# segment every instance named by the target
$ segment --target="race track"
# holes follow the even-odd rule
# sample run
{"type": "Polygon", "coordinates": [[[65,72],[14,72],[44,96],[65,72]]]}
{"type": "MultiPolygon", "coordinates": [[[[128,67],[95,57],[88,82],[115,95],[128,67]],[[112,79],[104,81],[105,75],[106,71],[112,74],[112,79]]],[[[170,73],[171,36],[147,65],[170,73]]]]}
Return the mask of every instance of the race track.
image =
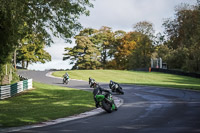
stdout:
{"type": "MultiPolygon", "coordinates": [[[[115,95],[118,97],[123,99],[124,103],[119,107],[118,111],[109,114],[105,112],[99,114],[94,116],[89,117],[53,125],[19,131],[19,133],[25,132],[30,133],[69,133],[67,132],[76,133],[196,133],[200,132],[200,92],[196,91],[192,91],[180,89],[173,89],[157,87],[142,86],[128,85],[122,85],[125,95],[115,95]]],[[[87,90],[91,91],[86,81],[81,81],[71,80],[69,85],[62,85],[62,79],[56,78],[47,77],[46,75],[48,71],[20,71],[19,73],[24,76],[29,78],[33,78],[34,81],[55,85],[87,90]]],[[[104,83],[100,83],[101,86],[108,89],[108,84],[104,83]]]]}

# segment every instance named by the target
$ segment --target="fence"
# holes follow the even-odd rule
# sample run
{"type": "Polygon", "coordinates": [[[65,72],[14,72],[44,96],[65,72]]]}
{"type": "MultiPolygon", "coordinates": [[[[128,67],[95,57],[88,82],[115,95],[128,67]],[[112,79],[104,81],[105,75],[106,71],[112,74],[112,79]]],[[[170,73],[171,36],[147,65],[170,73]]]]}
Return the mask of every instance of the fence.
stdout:
{"type": "Polygon", "coordinates": [[[146,71],[146,72],[150,71],[151,70],[153,72],[159,72],[171,74],[179,75],[192,77],[196,78],[200,78],[200,74],[198,73],[182,72],[184,71],[176,70],[165,69],[157,68],[152,68],[149,70],[149,68],[141,68],[137,69],[134,69],[134,71],[146,71]]]}
{"type": "Polygon", "coordinates": [[[26,80],[20,81],[16,83],[9,85],[4,86],[0,86],[0,99],[3,99],[11,97],[21,92],[32,88],[32,79],[28,79],[26,80]]]}

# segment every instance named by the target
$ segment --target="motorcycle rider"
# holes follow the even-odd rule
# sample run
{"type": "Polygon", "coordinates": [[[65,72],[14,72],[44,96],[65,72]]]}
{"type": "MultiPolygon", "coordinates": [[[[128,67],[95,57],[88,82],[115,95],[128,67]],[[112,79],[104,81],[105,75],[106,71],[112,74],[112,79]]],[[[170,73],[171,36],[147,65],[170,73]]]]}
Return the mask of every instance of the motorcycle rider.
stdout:
{"type": "Polygon", "coordinates": [[[117,84],[117,85],[119,84],[115,82],[111,80],[110,79],[110,83],[109,86],[113,93],[114,89],[111,89],[117,84]]]}
{"type": "Polygon", "coordinates": [[[65,75],[62,76],[64,77],[63,82],[65,79],[65,81],[69,79],[69,76],[67,72],[66,71],[65,75]]]}
{"type": "Polygon", "coordinates": [[[94,81],[95,82],[91,82],[91,86],[94,88],[93,93],[94,98],[96,106],[97,109],[99,107],[99,103],[96,99],[96,95],[101,94],[103,93],[101,92],[106,92],[110,93],[111,92],[107,90],[102,88],[101,86],[94,81]]]}
{"type": "Polygon", "coordinates": [[[116,92],[120,94],[124,94],[124,92],[122,90],[121,86],[117,83],[111,80],[110,81],[109,86],[112,91],[112,92],[116,92]]]}
{"type": "Polygon", "coordinates": [[[89,82],[90,88],[92,88],[94,84],[95,80],[94,78],[93,80],[90,76],[89,78],[89,82]]]}

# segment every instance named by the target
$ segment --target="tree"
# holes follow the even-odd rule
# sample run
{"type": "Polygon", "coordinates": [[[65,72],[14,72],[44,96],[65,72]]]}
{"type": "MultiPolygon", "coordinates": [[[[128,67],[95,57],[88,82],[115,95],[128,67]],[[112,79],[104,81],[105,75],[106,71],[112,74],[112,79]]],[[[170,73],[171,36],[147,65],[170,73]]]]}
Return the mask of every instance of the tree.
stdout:
{"type": "Polygon", "coordinates": [[[129,69],[139,68],[143,68],[148,67],[150,66],[150,62],[151,56],[154,50],[153,42],[155,39],[154,33],[155,33],[152,23],[147,21],[141,21],[134,25],[133,29],[135,30],[134,36],[136,43],[136,47],[131,56],[130,55],[129,64],[129,69]]]}
{"type": "Polygon", "coordinates": [[[30,63],[34,63],[38,62],[45,63],[47,61],[51,61],[51,57],[49,53],[44,50],[46,43],[44,39],[43,40],[39,38],[44,38],[42,34],[35,34],[37,33],[28,35],[19,42],[21,46],[17,49],[16,54],[17,52],[17,63],[21,63],[22,64],[22,68],[28,68],[28,66],[30,63]],[[26,61],[26,65],[25,67],[25,63],[26,61]]]}
{"type": "Polygon", "coordinates": [[[85,30],[80,31],[79,36],[84,36],[88,37],[88,38],[95,46],[101,54],[100,58],[101,66],[103,69],[107,68],[107,63],[114,57],[114,53],[113,55],[114,50],[113,48],[115,44],[115,33],[113,32],[112,31],[110,27],[103,26],[98,30],[89,28],[83,29],[85,30]]]}
{"type": "Polygon", "coordinates": [[[126,32],[122,30],[117,30],[119,31],[115,31],[114,34],[112,44],[109,45],[109,50],[108,54],[110,59],[111,60],[107,61],[106,66],[107,69],[123,69],[124,67],[123,68],[119,58],[119,49],[117,49],[121,46],[122,40],[126,34],[126,32]]]}
{"type": "Polygon", "coordinates": [[[47,61],[51,61],[51,55],[47,52],[44,50],[44,46],[42,46],[42,47],[35,44],[26,44],[28,45],[24,45],[17,50],[17,63],[21,63],[22,64],[22,68],[28,68],[28,66],[30,63],[34,63],[38,62],[45,63],[47,61]],[[26,65],[25,67],[25,63],[26,61],[26,65]]]}
{"type": "Polygon", "coordinates": [[[176,65],[171,64],[171,68],[175,67],[177,69],[183,69],[187,71],[197,72],[200,71],[200,56],[199,58],[200,49],[200,6],[198,2],[196,6],[192,6],[185,4],[179,6],[176,9],[175,19],[167,19],[163,24],[165,28],[166,34],[168,37],[167,46],[175,53],[182,51],[181,53],[185,52],[184,53],[185,57],[181,56],[183,58],[179,58],[179,55],[180,54],[174,54],[173,58],[178,59],[180,60],[174,60],[173,64],[179,64],[178,66],[176,65]]]}
{"type": "Polygon", "coordinates": [[[75,64],[74,65],[72,69],[95,69],[99,68],[100,64],[100,54],[98,50],[95,46],[89,39],[88,37],[84,36],[77,36],[75,37],[76,41],[76,46],[72,48],[65,48],[66,53],[64,55],[63,60],[71,59],[71,64],[75,64]]]}
{"type": "Polygon", "coordinates": [[[155,38],[154,37],[155,29],[154,31],[153,24],[150,22],[146,21],[143,21],[136,23],[133,28],[135,30],[133,31],[139,32],[145,35],[146,35],[151,39],[155,38]]]}
{"type": "Polygon", "coordinates": [[[119,45],[120,47],[121,41],[125,36],[126,34],[126,32],[122,30],[117,30],[119,31],[115,31],[113,37],[113,41],[109,48],[110,48],[109,52],[109,56],[110,58],[114,58],[114,57],[116,53],[117,51],[118,53],[117,48],[119,45]]]}
{"type": "Polygon", "coordinates": [[[92,37],[92,41],[96,46],[97,47],[101,54],[101,63],[103,68],[105,69],[108,61],[110,59],[111,61],[111,55],[112,57],[110,50],[114,42],[114,34],[111,29],[112,28],[104,26],[100,28],[96,34],[92,37]]]}
{"type": "Polygon", "coordinates": [[[121,38],[120,43],[121,44],[117,46],[117,52],[115,54],[115,58],[118,70],[119,69],[127,69],[128,67],[129,58],[136,46],[135,35],[135,33],[134,32],[130,32],[130,33],[125,34],[123,38],[121,38]]]}
{"type": "Polygon", "coordinates": [[[79,16],[83,14],[89,15],[89,11],[85,8],[93,6],[88,0],[51,0],[47,1],[41,0],[12,0],[6,1],[8,0],[0,0],[0,48],[1,46],[0,53],[1,53],[0,60],[0,64],[5,64],[6,62],[10,62],[9,55],[13,54],[14,50],[19,46],[18,42],[28,34],[38,33],[43,35],[45,39],[46,44],[51,44],[52,40],[50,35],[48,31],[52,32],[54,36],[63,37],[67,42],[75,33],[75,32],[81,28],[81,24],[78,21],[79,16]]]}
{"type": "MultiPolygon", "coordinates": [[[[96,67],[107,68],[117,68],[115,67],[116,61],[113,59],[115,58],[115,54],[117,51],[117,47],[120,43],[120,39],[127,33],[121,30],[114,32],[112,32],[111,28],[104,26],[98,30],[90,28],[86,28],[81,31],[80,32],[77,36],[76,38],[76,42],[77,42],[79,38],[77,38],[78,36],[82,38],[84,38],[83,37],[88,39],[91,41],[92,45],[88,45],[88,47],[92,47],[99,55],[98,56],[98,66],[96,67]]],[[[66,47],[67,52],[72,54],[76,55],[76,52],[73,47],[73,50],[66,47]]],[[[73,58],[69,58],[72,60],[73,63],[74,61],[73,58]]],[[[67,56],[63,57],[66,58],[66,57],[67,56]]]]}
{"type": "Polygon", "coordinates": [[[150,66],[150,64],[151,56],[154,50],[153,42],[152,41],[149,37],[149,36],[143,34],[138,32],[134,32],[133,35],[132,35],[136,43],[135,49],[133,51],[129,58],[129,62],[128,67],[130,69],[141,68],[145,68],[150,66]]]}

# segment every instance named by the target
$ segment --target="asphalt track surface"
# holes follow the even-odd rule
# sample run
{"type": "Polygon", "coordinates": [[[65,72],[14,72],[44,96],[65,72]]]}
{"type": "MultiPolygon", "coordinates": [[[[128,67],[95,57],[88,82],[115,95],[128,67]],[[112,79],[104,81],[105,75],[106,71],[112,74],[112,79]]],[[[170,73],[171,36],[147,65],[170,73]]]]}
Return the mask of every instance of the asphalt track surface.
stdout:
{"type": "MultiPolygon", "coordinates": [[[[196,91],[192,91],[181,89],[174,89],[158,87],[144,86],[126,85],[122,85],[125,93],[124,95],[116,95],[123,99],[124,103],[119,107],[118,111],[112,113],[108,113],[104,112],[94,116],[89,117],[53,125],[19,131],[17,131],[21,133],[25,132],[30,133],[90,133],[196,133],[200,132],[200,92],[196,91]]],[[[21,71],[20,74],[26,77],[31,78],[35,81],[55,85],[87,90],[91,90],[88,85],[88,82],[71,80],[68,85],[63,85],[61,79],[48,77],[45,76],[48,71],[21,71]]],[[[108,89],[108,84],[100,83],[101,86],[108,89]]]]}

